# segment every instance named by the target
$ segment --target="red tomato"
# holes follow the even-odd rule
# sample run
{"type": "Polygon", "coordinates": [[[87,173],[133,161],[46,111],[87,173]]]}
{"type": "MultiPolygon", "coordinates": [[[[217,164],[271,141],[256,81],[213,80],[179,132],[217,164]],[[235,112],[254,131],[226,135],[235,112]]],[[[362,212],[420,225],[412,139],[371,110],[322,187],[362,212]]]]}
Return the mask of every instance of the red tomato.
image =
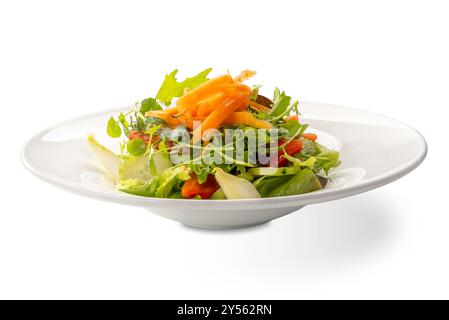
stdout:
{"type": "MultiPolygon", "coordinates": [[[[293,140],[287,144],[283,149],[285,149],[285,153],[284,154],[284,150],[279,150],[278,155],[278,159],[277,166],[280,167],[286,166],[288,164],[288,160],[282,157],[286,152],[289,156],[293,156],[301,151],[302,147],[302,142],[299,140],[293,140]]],[[[282,139],[278,141],[280,146],[286,142],[286,140],[282,139]]]]}
{"type": "Polygon", "coordinates": [[[142,134],[140,131],[136,130],[131,130],[128,137],[130,139],[128,140],[139,139],[144,140],[145,144],[148,144],[149,142],[149,135],[147,134],[142,134]]]}
{"type": "Polygon", "coordinates": [[[209,199],[212,195],[214,193],[219,189],[219,186],[215,179],[214,175],[208,175],[207,180],[202,184],[199,183],[196,174],[192,174],[190,179],[185,182],[181,190],[181,193],[184,198],[192,198],[199,195],[203,199],[209,199]]]}

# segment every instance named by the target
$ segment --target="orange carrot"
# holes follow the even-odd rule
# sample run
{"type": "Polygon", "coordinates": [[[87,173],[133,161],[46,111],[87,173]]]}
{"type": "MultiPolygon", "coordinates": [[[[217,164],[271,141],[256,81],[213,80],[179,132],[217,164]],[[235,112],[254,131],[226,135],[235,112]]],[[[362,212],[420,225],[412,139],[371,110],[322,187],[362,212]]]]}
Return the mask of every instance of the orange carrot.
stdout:
{"type": "Polygon", "coordinates": [[[177,113],[177,109],[174,107],[170,108],[169,108],[162,110],[155,110],[146,112],[145,116],[148,117],[154,117],[162,119],[171,125],[177,125],[181,123],[179,119],[172,117],[177,113]]]}
{"type": "Polygon", "coordinates": [[[228,75],[223,75],[207,81],[180,97],[177,102],[177,105],[181,112],[189,108],[193,104],[203,99],[213,91],[213,87],[218,85],[229,84],[233,84],[233,79],[228,75]]]}
{"type": "Polygon", "coordinates": [[[240,111],[238,112],[233,112],[229,117],[228,116],[224,122],[224,123],[229,124],[244,124],[253,127],[263,129],[268,129],[272,128],[272,126],[269,122],[255,118],[250,112],[246,111],[240,111]]]}
{"type": "Polygon", "coordinates": [[[250,107],[251,107],[256,110],[259,111],[263,112],[267,112],[271,110],[271,109],[258,103],[253,101],[249,101],[249,103],[250,107]]]}
{"type": "Polygon", "coordinates": [[[243,94],[238,92],[236,93],[228,93],[220,92],[208,98],[201,101],[193,108],[192,109],[192,114],[195,116],[206,116],[209,114],[221,104],[225,102],[227,100],[232,100],[237,96],[241,95],[243,94]]]}
{"type": "Polygon", "coordinates": [[[226,119],[228,117],[237,109],[242,106],[246,104],[246,96],[241,96],[239,97],[234,97],[234,99],[217,107],[214,111],[213,110],[202,123],[200,127],[195,129],[193,135],[193,143],[198,142],[198,139],[202,138],[207,129],[215,129],[219,127],[226,119]]]}
{"type": "Polygon", "coordinates": [[[293,120],[298,121],[299,119],[298,115],[293,115],[285,117],[285,120],[288,121],[293,120]]]}
{"type": "Polygon", "coordinates": [[[245,70],[241,72],[241,74],[233,79],[235,82],[239,83],[244,81],[255,75],[256,73],[255,71],[245,70]]]}
{"type": "Polygon", "coordinates": [[[309,140],[314,141],[318,140],[317,139],[317,135],[312,133],[305,133],[300,136],[302,137],[309,140]]]}

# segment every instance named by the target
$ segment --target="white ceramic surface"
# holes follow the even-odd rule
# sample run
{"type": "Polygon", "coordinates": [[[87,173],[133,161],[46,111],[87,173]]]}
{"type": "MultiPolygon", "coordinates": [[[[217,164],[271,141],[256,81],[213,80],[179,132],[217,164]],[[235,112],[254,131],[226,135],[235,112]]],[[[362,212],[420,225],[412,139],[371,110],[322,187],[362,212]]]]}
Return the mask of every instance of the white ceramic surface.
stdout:
{"type": "Polygon", "coordinates": [[[220,229],[246,227],[264,223],[295,211],[306,205],[333,200],[363,192],[389,183],[405,175],[417,167],[425,159],[427,148],[425,140],[417,131],[399,122],[381,115],[352,108],[319,103],[303,102],[300,110],[304,116],[302,122],[310,124],[309,132],[317,132],[319,136],[318,142],[332,149],[338,149],[341,153],[342,165],[331,174],[332,180],[325,189],[302,195],[273,198],[238,200],[190,200],[147,198],[114,191],[114,185],[87,149],[85,138],[88,133],[94,133],[99,141],[112,149],[118,149],[118,142],[108,137],[104,132],[109,116],[130,108],[124,108],[90,115],[68,121],[41,132],[28,141],[23,149],[22,159],[26,167],[34,174],[46,181],[72,192],[98,199],[145,208],[158,215],[195,227],[220,229]]]}

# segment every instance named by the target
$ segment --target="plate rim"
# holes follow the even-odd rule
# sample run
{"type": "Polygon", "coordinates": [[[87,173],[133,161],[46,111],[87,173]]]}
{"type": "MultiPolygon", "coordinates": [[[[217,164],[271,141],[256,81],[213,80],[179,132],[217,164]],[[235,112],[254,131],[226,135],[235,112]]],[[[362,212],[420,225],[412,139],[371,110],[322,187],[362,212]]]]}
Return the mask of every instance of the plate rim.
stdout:
{"type": "Polygon", "coordinates": [[[304,205],[331,201],[347,197],[375,189],[392,182],[406,175],[418,167],[425,160],[428,150],[428,145],[422,134],[414,128],[402,122],[379,113],[356,108],[326,103],[307,101],[303,101],[304,104],[314,104],[329,107],[336,107],[343,108],[353,111],[361,112],[384,118],[399,124],[413,131],[422,142],[422,146],[420,151],[417,156],[406,163],[382,174],[362,181],[356,184],[345,187],[325,190],[298,195],[264,198],[240,199],[212,200],[182,199],[158,198],[148,197],[133,195],[118,191],[114,194],[110,194],[102,192],[78,187],[67,182],[63,179],[49,175],[34,168],[26,156],[26,150],[33,141],[53,129],[69,123],[80,121],[84,119],[109,113],[113,113],[122,111],[131,106],[103,110],[68,119],[57,123],[46,128],[33,135],[26,141],[21,149],[20,156],[22,162],[26,169],[39,178],[46,182],[70,192],[84,196],[105,201],[111,201],[128,205],[142,207],[160,206],[170,204],[179,204],[186,205],[200,209],[210,209],[210,206],[220,204],[220,210],[233,209],[238,205],[249,207],[258,204],[275,208],[291,207],[295,205],[304,205]]]}

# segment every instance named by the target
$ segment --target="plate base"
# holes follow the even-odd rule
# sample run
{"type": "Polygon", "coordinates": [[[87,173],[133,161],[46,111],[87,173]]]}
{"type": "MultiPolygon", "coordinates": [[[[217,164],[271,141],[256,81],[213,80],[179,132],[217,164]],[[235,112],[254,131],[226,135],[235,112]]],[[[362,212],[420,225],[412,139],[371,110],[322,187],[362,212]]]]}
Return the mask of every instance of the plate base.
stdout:
{"type": "Polygon", "coordinates": [[[224,226],[214,225],[203,225],[181,223],[185,226],[191,228],[199,229],[212,230],[224,230],[241,229],[254,227],[263,225],[271,221],[272,220],[267,220],[269,221],[260,222],[251,224],[243,225],[228,225],[224,226]]]}

